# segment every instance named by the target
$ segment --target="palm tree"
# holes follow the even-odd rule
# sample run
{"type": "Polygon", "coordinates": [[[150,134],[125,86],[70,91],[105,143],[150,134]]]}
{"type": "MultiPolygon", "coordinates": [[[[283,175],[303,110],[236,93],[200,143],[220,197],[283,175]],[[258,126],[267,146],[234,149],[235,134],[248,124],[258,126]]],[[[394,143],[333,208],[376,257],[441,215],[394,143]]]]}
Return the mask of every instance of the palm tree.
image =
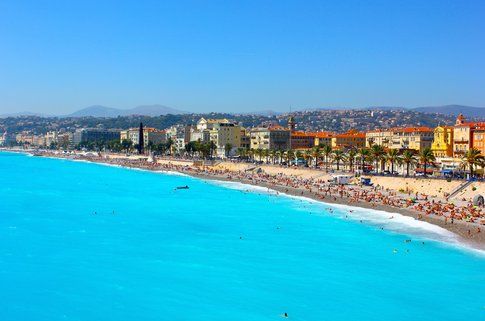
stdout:
{"type": "Polygon", "coordinates": [[[314,146],[311,151],[311,155],[314,161],[314,165],[316,169],[318,166],[318,160],[321,154],[321,151],[319,146],[314,146]]]}
{"type": "Polygon", "coordinates": [[[484,157],[478,149],[474,148],[468,150],[464,156],[462,161],[464,166],[468,166],[470,171],[470,177],[473,177],[474,167],[475,166],[480,164],[484,159],[484,157]]]}
{"type": "Polygon", "coordinates": [[[295,153],[294,151],[290,149],[291,150],[287,150],[285,153],[287,161],[287,166],[289,167],[291,165],[291,161],[295,159],[295,153]]]}
{"type": "Polygon", "coordinates": [[[406,164],[406,177],[410,176],[409,175],[409,170],[411,165],[415,165],[417,162],[414,150],[405,150],[402,155],[402,157],[401,159],[404,164],[406,164]]]}
{"type": "Polygon", "coordinates": [[[282,151],[281,150],[277,150],[275,153],[275,154],[278,159],[278,163],[281,164],[283,156],[284,156],[282,151]]]}
{"type": "Polygon", "coordinates": [[[302,158],[303,158],[303,154],[302,151],[298,150],[295,152],[295,158],[298,165],[298,160],[302,158]]]}
{"type": "Polygon", "coordinates": [[[341,150],[335,150],[333,153],[333,159],[335,163],[336,161],[337,168],[337,172],[340,168],[340,162],[344,160],[345,159],[344,152],[341,150]]]}
{"type": "Polygon", "coordinates": [[[224,147],[225,156],[228,157],[233,147],[233,145],[229,143],[226,143],[224,147]]]}
{"type": "Polygon", "coordinates": [[[320,152],[324,155],[325,159],[325,165],[327,172],[328,170],[328,162],[329,158],[332,153],[332,147],[329,145],[325,144],[322,147],[322,151],[320,152]]]}
{"type": "Polygon", "coordinates": [[[259,148],[255,150],[255,155],[258,156],[259,160],[260,163],[262,160],[263,153],[263,149],[259,148]]]}
{"type": "Polygon", "coordinates": [[[384,155],[385,155],[385,151],[383,147],[381,145],[373,144],[370,151],[373,158],[375,162],[376,166],[376,173],[380,172],[379,171],[379,165],[382,160],[384,155]]]}
{"type": "Polygon", "coordinates": [[[303,156],[305,160],[307,168],[309,165],[309,160],[311,160],[312,156],[312,151],[308,149],[308,150],[305,151],[303,156]]]}
{"type": "Polygon", "coordinates": [[[431,150],[429,147],[424,149],[418,154],[420,163],[422,163],[424,167],[424,175],[426,178],[427,174],[427,165],[435,161],[436,158],[431,150]]]}
{"type": "Polygon", "coordinates": [[[357,155],[357,150],[354,148],[350,148],[347,152],[347,157],[346,157],[348,161],[350,170],[351,171],[353,172],[354,168],[354,164],[355,158],[357,155]]]}
{"type": "Polygon", "coordinates": [[[249,148],[247,151],[247,155],[249,160],[252,161],[254,161],[254,150],[253,148],[249,148]]]}
{"type": "Polygon", "coordinates": [[[246,155],[246,149],[242,147],[239,147],[237,150],[237,155],[241,156],[240,157],[240,158],[244,158],[246,155]]]}
{"type": "Polygon", "coordinates": [[[268,149],[263,149],[261,153],[261,156],[265,158],[265,163],[268,163],[269,151],[268,149]]]}
{"type": "Polygon", "coordinates": [[[395,163],[399,163],[401,160],[401,156],[399,155],[399,151],[396,149],[392,149],[390,150],[389,150],[386,156],[386,161],[388,161],[391,165],[391,174],[395,173],[394,172],[394,165],[395,163]]]}
{"type": "Polygon", "coordinates": [[[271,160],[271,164],[274,164],[275,160],[275,150],[272,149],[268,151],[268,156],[269,156],[271,160]]]}
{"type": "Polygon", "coordinates": [[[366,166],[366,161],[370,159],[371,155],[370,151],[368,148],[362,147],[358,152],[359,157],[361,162],[361,171],[364,172],[365,164],[366,166]]]}

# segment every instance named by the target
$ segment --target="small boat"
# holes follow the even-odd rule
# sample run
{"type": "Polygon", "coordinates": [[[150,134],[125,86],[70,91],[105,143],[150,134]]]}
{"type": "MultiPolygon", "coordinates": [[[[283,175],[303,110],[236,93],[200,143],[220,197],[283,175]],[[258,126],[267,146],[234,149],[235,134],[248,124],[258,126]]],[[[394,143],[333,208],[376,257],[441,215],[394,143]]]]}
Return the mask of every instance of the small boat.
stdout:
{"type": "Polygon", "coordinates": [[[187,185],[185,186],[180,186],[176,187],[177,190],[182,189],[189,189],[189,186],[187,185]]]}

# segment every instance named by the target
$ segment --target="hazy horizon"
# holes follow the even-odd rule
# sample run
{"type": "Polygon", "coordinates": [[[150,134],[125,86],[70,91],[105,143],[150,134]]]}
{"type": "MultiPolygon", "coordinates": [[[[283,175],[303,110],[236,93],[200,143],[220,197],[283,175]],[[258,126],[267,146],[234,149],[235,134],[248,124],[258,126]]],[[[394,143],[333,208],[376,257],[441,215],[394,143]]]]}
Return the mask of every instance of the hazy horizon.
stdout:
{"type": "Polygon", "coordinates": [[[64,115],[92,105],[126,109],[142,105],[158,104],[189,112],[254,112],[264,110],[286,112],[292,109],[331,107],[400,106],[407,107],[436,106],[455,104],[479,107],[485,106],[485,43],[484,1],[407,1],[402,3],[382,1],[361,2],[356,0],[340,1],[252,1],[236,2],[183,0],[179,1],[122,1],[45,2],[5,0],[0,6],[0,114],[30,112],[51,115],[64,115]]]}

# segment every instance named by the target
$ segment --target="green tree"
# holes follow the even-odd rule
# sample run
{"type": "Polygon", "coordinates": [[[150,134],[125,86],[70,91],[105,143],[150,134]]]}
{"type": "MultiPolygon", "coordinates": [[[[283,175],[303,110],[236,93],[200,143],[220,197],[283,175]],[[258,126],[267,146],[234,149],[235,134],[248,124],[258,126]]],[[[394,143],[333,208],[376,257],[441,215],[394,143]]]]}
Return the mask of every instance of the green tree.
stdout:
{"type": "Polygon", "coordinates": [[[417,162],[416,155],[414,150],[405,150],[402,155],[402,159],[401,157],[402,162],[406,165],[406,177],[410,176],[409,175],[410,166],[414,166],[417,162]]]}
{"type": "Polygon", "coordinates": [[[472,148],[467,151],[463,157],[462,162],[465,167],[468,166],[468,167],[470,171],[470,177],[473,177],[474,171],[474,166],[480,165],[484,159],[484,157],[478,149],[474,148],[472,148]]]}
{"type": "Polygon", "coordinates": [[[370,151],[371,151],[371,155],[375,162],[376,169],[376,173],[380,172],[379,171],[379,166],[382,161],[385,154],[385,152],[384,148],[380,145],[374,144],[373,146],[372,144],[370,151]]]}
{"type": "Polygon", "coordinates": [[[128,153],[133,147],[133,142],[130,140],[124,139],[123,141],[122,139],[121,145],[123,149],[124,150],[128,153]]]}
{"type": "Polygon", "coordinates": [[[427,169],[428,165],[435,161],[435,157],[431,149],[432,148],[425,148],[418,155],[420,163],[423,164],[424,170],[424,175],[426,178],[427,174],[427,169]]]}
{"type": "Polygon", "coordinates": [[[233,147],[232,144],[228,143],[226,143],[224,147],[225,149],[225,156],[228,157],[233,147]]]}
{"type": "Polygon", "coordinates": [[[343,151],[341,150],[335,150],[334,152],[333,150],[333,155],[332,157],[334,162],[336,163],[336,166],[337,172],[340,168],[340,162],[344,160],[345,160],[345,156],[343,151]]]}
{"type": "Polygon", "coordinates": [[[389,150],[386,156],[386,161],[390,163],[391,165],[391,173],[394,173],[394,167],[395,163],[399,163],[401,161],[401,157],[398,150],[396,149],[392,149],[390,150],[389,150]]]}
{"type": "Polygon", "coordinates": [[[318,166],[318,160],[321,155],[321,150],[319,146],[316,146],[312,148],[311,152],[311,156],[313,160],[314,164],[314,167],[317,168],[318,166]]]}
{"type": "Polygon", "coordinates": [[[349,168],[352,173],[354,170],[354,165],[355,159],[358,154],[357,150],[355,148],[351,148],[347,151],[347,155],[346,157],[348,161],[349,165],[349,168]]]}
{"type": "Polygon", "coordinates": [[[332,148],[330,145],[324,144],[321,149],[321,152],[325,159],[325,165],[326,171],[328,171],[329,159],[332,153],[332,148]]]}
{"type": "Polygon", "coordinates": [[[364,147],[360,149],[359,149],[358,153],[361,163],[361,169],[363,173],[366,165],[366,162],[371,158],[371,154],[370,149],[364,147]]]}

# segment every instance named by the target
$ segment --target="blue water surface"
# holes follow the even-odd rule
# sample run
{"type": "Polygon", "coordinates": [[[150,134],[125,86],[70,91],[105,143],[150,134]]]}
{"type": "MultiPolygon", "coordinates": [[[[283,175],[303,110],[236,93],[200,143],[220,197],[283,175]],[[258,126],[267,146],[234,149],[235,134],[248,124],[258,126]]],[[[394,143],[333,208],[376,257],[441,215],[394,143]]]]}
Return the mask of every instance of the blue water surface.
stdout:
{"type": "Polygon", "coordinates": [[[236,321],[281,320],[283,313],[287,312],[290,320],[396,320],[416,321],[425,320],[485,320],[485,259],[481,254],[410,233],[398,233],[355,219],[345,219],[347,210],[317,203],[259,192],[248,192],[193,178],[65,160],[51,159],[1,152],[0,158],[0,321],[111,320],[125,321],[142,320],[207,320],[236,321]],[[180,185],[190,185],[190,190],[173,190],[180,185]]]}

